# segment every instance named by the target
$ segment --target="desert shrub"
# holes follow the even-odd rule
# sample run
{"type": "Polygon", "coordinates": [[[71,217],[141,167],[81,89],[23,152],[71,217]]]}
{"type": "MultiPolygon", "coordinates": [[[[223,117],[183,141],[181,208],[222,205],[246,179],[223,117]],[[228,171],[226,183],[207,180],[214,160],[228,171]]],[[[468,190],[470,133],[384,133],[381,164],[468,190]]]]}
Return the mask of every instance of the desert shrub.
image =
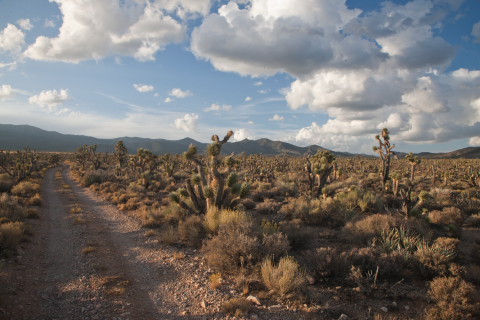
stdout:
{"type": "Polygon", "coordinates": [[[247,269],[252,267],[258,260],[261,252],[260,243],[257,237],[252,234],[252,227],[251,223],[245,222],[240,222],[236,224],[231,223],[227,224],[221,224],[218,231],[218,234],[210,239],[205,241],[202,250],[207,261],[215,270],[226,272],[234,272],[242,265],[247,269]]]}
{"type": "Polygon", "coordinates": [[[92,173],[88,173],[90,174],[85,174],[82,178],[80,182],[80,185],[83,187],[89,187],[93,184],[95,183],[100,184],[102,183],[102,178],[100,175],[92,173]]]}
{"type": "Polygon", "coordinates": [[[218,232],[219,227],[223,224],[231,224],[235,225],[239,223],[247,222],[251,221],[251,217],[244,212],[240,210],[220,209],[213,207],[206,212],[204,219],[205,228],[210,234],[214,234],[218,232]]]}
{"type": "Polygon", "coordinates": [[[476,226],[476,227],[480,226],[480,214],[476,214],[469,217],[465,220],[465,224],[472,226],[476,226]]]}
{"type": "Polygon", "coordinates": [[[417,251],[416,250],[411,258],[410,256],[410,261],[413,267],[423,276],[428,279],[430,279],[436,276],[443,276],[447,275],[450,264],[456,256],[457,253],[451,248],[439,246],[434,244],[430,245],[424,242],[423,244],[419,245],[417,251]]]}
{"type": "Polygon", "coordinates": [[[23,196],[32,195],[40,191],[40,185],[38,184],[33,183],[29,181],[22,181],[11,189],[11,193],[15,195],[21,195],[23,196]]]}
{"type": "Polygon", "coordinates": [[[285,185],[280,185],[272,188],[271,191],[272,192],[277,196],[288,197],[293,197],[297,195],[298,194],[298,190],[295,184],[283,184],[285,185]]]}
{"type": "Polygon", "coordinates": [[[248,198],[247,198],[243,200],[242,203],[245,209],[250,210],[255,208],[256,204],[254,201],[248,198]]]}
{"type": "Polygon", "coordinates": [[[0,193],[9,192],[11,192],[11,190],[16,183],[14,180],[0,180],[0,193]]]}
{"type": "Polygon", "coordinates": [[[460,244],[460,240],[444,237],[439,237],[434,241],[433,246],[435,247],[444,249],[454,253],[455,257],[458,253],[460,244]]]}
{"type": "MultiPolygon", "coordinates": [[[[303,221],[308,224],[317,225],[333,228],[343,227],[347,219],[347,211],[341,209],[339,206],[340,201],[329,198],[323,200],[317,200],[311,201],[311,208],[307,215],[302,218],[303,221]]],[[[353,212],[355,216],[357,214],[353,211],[350,211],[353,212]]]]}
{"type": "Polygon", "coordinates": [[[143,220],[142,226],[148,228],[157,228],[161,226],[164,220],[164,217],[161,211],[157,208],[144,208],[141,210],[139,210],[141,216],[143,220]]]}
{"type": "Polygon", "coordinates": [[[273,192],[265,190],[257,190],[259,191],[255,191],[251,192],[251,198],[256,202],[260,202],[264,201],[265,198],[273,198],[275,194],[273,192]]]}
{"type": "Polygon", "coordinates": [[[33,208],[28,208],[26,211],[27,214],[27,218],[30,219],[39,219],[40,217],[38,213],[38,210],[33,208]]]}
{"type": "Polygon", "coordinates": [[[9,196],[7,193],[3,193],[0,198],[0,218],[4,218],[11,221],[16,221],[24,219],[27,215],[24,208],[18,204],[17,200],[13,197],[9,196]]]}
{"type": "Polygon", "coordinates": [[[179,223],[178,230],[182,240],[186,242],[190,245],[197,248],[201,246],[202,241],[206,236],[206,232],[204,226],[200,217],[195,215],[196,216],[190,216],[184,221],[179,223]]]}
{"type": "Polygon", "coordinates": [[[261,243],[261,249],[260,247],[261,256],[272,256],[276,259],[280,258],[287,253],[290,249],[289,241],[286,235],[278,232],[272,234],[266,235],[262,238],[261,243]]]}
{"type": "MultiPolygon", "coordinates": [[[[171,224],[175,224],[179,222],[181,220],[187,215],[187,211],[184,209],[173,203],[170,203],[166,208],[161,211],[161,213],[166,223],[171,224]]],[[[155,209],[158,210],[160,209],[155,209]]]]}
{"type": "Polygon", "coordinates": [[[241,298],[234,298],[222,304],[221,309],[225,314],[239,318],[243,317],[243,316],[251,310],[251,302],[242,296],[241,298]]]}
{"type": "Polygon", "coordinates": [[[18,244],[24,239],[26,235],[30,232],[28,228],[24,223],[20,222],[9,222],[0,225],[0,254],[4,256],[8,256],[14,252],[18,244]]]}
{"type": "Polygon", "coordinates": [[[343,277],[348,269],[348,264],[344,256],[338,249],[329,247],[321,247],[316,249],[314,253],[309,255],[309,267],[317,274],[322,277],[343,277]]]}
{"type": "Polygon", "coordinates": [[[383,230],[389,230],[392,228],[397,228],[407,223],[404,220],[394,216],[379,214],[374,214],[357,221],[353,221],[349,222],[345,225],[344,232],[363,242],[365,242],[374,238],[380,236],[383,230]]]}
{"type": "Polygon", "coordinates": [[[255,208],[259,214],[275,214],[279,211],[281,204],[281,203],[266,199],[265,202],[257,204],[255,208]]]}
{"type": "Polygon", "coordinates": [[[261,271],[262,279],[266,287],[274,290],[283,296],[289,293],[294,293],[299,291],[301,287],[306,284],[306,278],[304,272],[301,270],[299,265],[293,257],[285,256],[280,259],[279,263],[276,266],[270,257],[265,258],[261,265],[261,271]]]}
{"type": "Polygon", "coordinates": [[[290,221],[282,221],[280,225],[280,231],[286,235],[290,244],[293,249],[298,249],[304,247],[307,243],[313,239],[314,235],[312,231],[304,224],[302,220],[297,219],[290,221]]]}
{"type": "Polygon", "coordinates": [[[40,194],[37,193],[37,194],[29,199],[28,198],[27,205],[30,206],[41,206],[43,202],[43,200],[40,195],[40,194]]]}
{"type": "Polygon", "coordinates": [[[125,205],[125,209],[130,211],[132,210],[136,210],[139,206],[140,204],[138,203],[139,199],[139,198],[134,197],[129,199],[128,200],[125,205]]]}
{"type": "Polygon", "coordinates": [[[461,210],[457,208],[453,207],[449,207],[447,208],[443,208],[443,210],[441,211],[435,210],[430,212],[428,215],[429,218],[432,223],[444,224],[448,225],[449,224],[455,224],[459,226],[463,225],[463,219],[461,210]]]}
{"type": "Polygon", "coordinates": [[[270,190],[272,188],[272,184],[271,183],[256,181],[251,186],[253,190],[270,190]]]}
{"type": "Polygon", "coordinates": [[[439,277],[429,283],[429,294],[436,304],[427,311],[426,318],[428,320],[451,320],[471,318],[472,314],[475,310],[475,305],[471,303],[474,296],[475,289],[473,285],[466,282],[459,277],[439,277]]]}
{"type": "Polygon", "coordinates": [[[292,219],[292,218],[305,220],[305,217],[307,217],[309,213],[310,209],[309,203],[307,201],[304,197],[300,197],[281,206],[279,213],[280,214],[288,219],[292,219]]]}

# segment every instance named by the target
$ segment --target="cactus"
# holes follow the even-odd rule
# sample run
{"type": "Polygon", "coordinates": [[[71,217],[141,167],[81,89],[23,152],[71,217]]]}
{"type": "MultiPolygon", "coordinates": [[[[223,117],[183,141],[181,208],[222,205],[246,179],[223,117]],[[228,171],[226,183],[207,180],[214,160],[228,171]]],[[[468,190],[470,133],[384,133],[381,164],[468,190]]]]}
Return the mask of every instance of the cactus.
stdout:
{"type": "Polygon", "coordinates": [[[318,196],[320,195],[327,182],[328,177],[335,167],[335,158],[333,153],[331,153],[327,150],[323,151],[318,151],[317,154],[312,157],[310,155],[306,157],[308,164],[306,168],[308,175],[310,185],[310,189],[313,190],[316,177],[319,182],[316,195],[318,196]]]}
{"type": "Polygon", "coordinates": [[[390,156],[393,155],[397,159],[398,159],[397,155],[391,150],[396,146],[390,144],[389,130],[385,127],[381,132],[381,134],[375,137],[378,142],[379,146],[374,146],[373,149],[374,152],[378,153],[382,162],[381,174],[382,178],[382,190],[385,190],[385,184],[389,177],[390,163],[390,156]],[[383,139],[383,142],[380,140],[383,139]]]}
{"type": "Polygon", "coordinates": [[[126,165],[127,159],[128,150],[127,149],[123,142],[123,140],[119,140],[115,145],[115,149],[113,153],[119,164],[120,168],[122,168],[126,165]]]}

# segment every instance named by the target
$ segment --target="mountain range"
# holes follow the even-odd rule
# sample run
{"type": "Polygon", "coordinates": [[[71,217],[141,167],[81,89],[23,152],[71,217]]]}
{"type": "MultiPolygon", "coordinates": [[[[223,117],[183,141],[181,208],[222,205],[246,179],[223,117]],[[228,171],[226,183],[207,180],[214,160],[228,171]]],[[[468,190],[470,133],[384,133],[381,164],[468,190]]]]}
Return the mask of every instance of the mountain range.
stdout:
{"type": "MultiPolygon", "coordinates": [[[[122,137],[110,139],[101,139],[89,136],[64,134],[52,131],[47,131],[30,125],[20,125],[0,124],[0,150],[21,150],[26,146],[39,151],[62,152],[74,152],[80,145],[97,145],[97,152],[102,152],[107,149],[112,152],[116,143],[121,139],[130,153],[135,153],[138,148],[148,149],[155,154],[180,154],[187,150],[190,144],[197,146],[198,152],[202,153],[206,151],[208,143],[202,143],[190,138],[186,138],[179,140],[154,139],[134,137],[122,137]]],[[[281,141],[274,141],[265,138],[257,140],[244,140],[225,144],[222,148],[222,154],[236,154],[245,153],[246,155],[259,154],[266,156],[278,156],[286,153],[291,156],[303,156],[315,154],[326,149],[316,145],[312,145],[305,147],[300,147],[281,141]]],[[[447,158],[463,158],[472,159],[480,157],[480,147],[470,147],[446,153],[430,153],[426,152],[415,154],[420,158],[440,159],[447,158]]],[[[352,157],[356,155],[351,153],[334,151],[335,157],[352,157]]],[[[407,153],[397,152],[398,158],[403,158],[407,153]]],[[[361,154],[362,157],[371,157],[373,156],[361,154]]]]}

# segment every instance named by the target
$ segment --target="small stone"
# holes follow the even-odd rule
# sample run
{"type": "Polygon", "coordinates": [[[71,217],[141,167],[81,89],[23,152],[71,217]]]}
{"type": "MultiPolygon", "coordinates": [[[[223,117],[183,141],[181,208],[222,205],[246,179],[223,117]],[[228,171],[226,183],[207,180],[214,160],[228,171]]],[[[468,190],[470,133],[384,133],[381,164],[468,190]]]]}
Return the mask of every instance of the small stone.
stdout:
{"type": "Polygon", "coordinates": [[[396,307],[398,306],[396,302],[392,302],[392,304],[395,308],[396,307]]]}
{"type": "Polygon", "coordinates": [[[353,289],[354,291],[358,292],[362,292],[362,291],[361,287],[357,287],[353,289]]]}
{"type": "Polygon", "coordinates": [[[405,306],[405,310],[409,310],[409,306],[407,306],[409,305],[405,306]]]}
{"type": "Polygon", "coordinates": [[[350,320],[350,318],[346,315],[345,314],[341,314],[341,315],[338,320],[350,320]]]}
{"type": "Polygon", "coordinates": [[[388,311],[389,310],[385,307],[383,307],[379,308],[383,311],[387,313],[388,311]]]}
{"type": "Polygon", "coordinates": [[[313,276],[309,275],[306,276],[306,277],[309,284],[312,285],[314,284],[316,280],[313,276]]]}
{"type": "Polygon", "coordinates": [[[259,318],[258,317],[256,314],[252,314],[250,318],[255,320],[259,318]]]}
{"type": "Polygon", "coordinates": [[[252,302],[253,303],[258,304],[256,305],[261,305],[261,303],[259,299],[256,297],[251,295],[247,297],[247,300],[252,302]]]}
{"type": "Polygon", "coordinates": [[[284,307],[282,305],[278,304],[279,305],[274,305],[269,307],[269,310],[275,311],[276,310],[280,310],[284,307]]]}
{"type": "Polygon", "coordinates": [[[202,300],[201,305],[202,308],[205,309],[207,308],[208,304],[205,300],[202,300]]]}

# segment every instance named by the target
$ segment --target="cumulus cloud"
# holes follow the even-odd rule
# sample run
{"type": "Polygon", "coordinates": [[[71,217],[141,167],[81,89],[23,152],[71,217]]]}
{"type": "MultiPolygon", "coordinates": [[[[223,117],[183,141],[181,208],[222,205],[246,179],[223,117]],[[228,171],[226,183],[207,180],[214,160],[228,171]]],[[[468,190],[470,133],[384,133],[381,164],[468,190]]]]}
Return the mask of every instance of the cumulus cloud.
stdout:
{"type": "Polygon", "coordinates": [[[163,101],[166,103],[173,101],[175,101],[169,97],[168,97],[163,101]]]}
{"type": "Polygon", "coordinates": [[[232,106],[230,105],[224,105],[220,106],[220,105],[213,104],[209,107],[204,109],[205,112],[211,111],[215,111],[226,110],[226,111],[230,110],[232,106]]]}
{"type": "Polygon", "coordinates": [[[46,19],[44,23],[44,27],[50,27],[54,28],[55,26],[55,25],[54,21],[47,19],[46,19]]]}
{"type": "Polygon", "coordinates": [[[252,98],[248,96],[245,98],[245,101],[249,101],[253,99],[252,98]]]}
{"type": "Polygon", "coordinates": [[[17,54],[21,52],[22,48],[25,44],[25,34],[19,29],[15,26],[11,24],[7,24],[7,26],[4,30],[0,32],[0,53],[9,51],[14,54],[17,54]]]}
{"type": "Polygon", "coordinates": [[[55,111],[57,106],[63,104],[67,100],[71,100],[71,98],[68,94],[67,89],[61,89],[59,94],[56,90],[43,91],[39,94],[31,97],[29,99],[30,104],[37,104],[41,107],[48,107],[49,111],[55,111]]]}
{"type": "MultiPolygon", "coordinates": [[[[24,53],[27,57],[37,60],[50,60],[74,63],[84,60],[93,59],[97,60],[113,54],[129,56],[141,61],[154,60],[157,52],[169,44],[181,42],[186,36],[186,26],[165,14],[163,1],[142,3],[137,1],[107,1],[87,0],[83,1],[75,0],[51,0],[58,4],[63,17],[63,24],[59,29],[60,33],[55,39],[42,36],[38,37],[34,44],[30,45],[24,53]]],[[[176,1],[181,4],[186,1],[176,1]]]]}
{"type": "Polygon", "coordinates": [[[258,81],[259,82],[256,82],[252,85],[256,86],[259,86],[263,84],[262,82],[258,81]]]}
{"type": "Polygon", "coordinates": [[[2,86],[0,89],[0,101],[3,101],[13,99],[11,98],[15,97],[15,93],[12,90],[11,86],[9,85],[2,85],[2,86]]]}
{"type": "Polygon", "coordinates": [[[234,133],[233,140],[236,141],[241,141],[245,139],[253,140],[255,137],[250,131],[244,128],[237,130],[234,133]]]}
{"type": "Polygon", "coordinates": [[[284,117],[282,116],[278,116],[280,115],[276,114],[272,117],[274,118],[269,118],[269,121],[283,121],[284,119],[284,117]]]}
{"type": "Polygon", "coordinates": [[[193,114],[187,114],[182,118],[175,119],[174,124],[173,122],[173,127],[177,129],[181,129],[187,132],[193,132],[197,131],[198,118],[197,114],[191,113],[193,114]]]}
{"type": "Polygon", "coordinates": [[[154,87],[150,85],[134,84],[133,83],[134,88],[139,92],[146,92],[150,91],[154,89],[154,87]]]}
{"type": "Polygon", "coordinates": [[[469,143],[469,145],[474,146],[479,146],[480,144],[480,136],[477,136],[470,138],[469,143]]]}
{"type": "Polygon", "coordinates": [[[26,30],[31,30],[33,27],[33,25],[31,24],[29,19],[20,19],[15,22],[19,25],[21,29],[26,30]]]}
{"type": "Polygon", "coordinates": [[[480,42],[480,21],[476,23],[473,26],[471,34],[472,35],[475,37],[474,40],[474,42],[480,42]]]}
{"type": "Polygon", "coordinates": [[[255,123],[252,121],[248,121],[247,124],[251,125],[251,124],[255,123]]]}
{"type": "Polygon", "coordinates": [[[72,110],[67,108],[62,108],[64,109],[60,109],[57,113],[56,111],[55,115],[58,115],[69,112],[70,111],[72,110]]]}
{"type": "Polygon", "coordinates": [[[193,95],[189,90],[183,91],[182,90],[178,88],[173,88],[169,93],[170,96],[174,96],[178,98],[184,98],[188,96],[192,96],[193,95]]]}

